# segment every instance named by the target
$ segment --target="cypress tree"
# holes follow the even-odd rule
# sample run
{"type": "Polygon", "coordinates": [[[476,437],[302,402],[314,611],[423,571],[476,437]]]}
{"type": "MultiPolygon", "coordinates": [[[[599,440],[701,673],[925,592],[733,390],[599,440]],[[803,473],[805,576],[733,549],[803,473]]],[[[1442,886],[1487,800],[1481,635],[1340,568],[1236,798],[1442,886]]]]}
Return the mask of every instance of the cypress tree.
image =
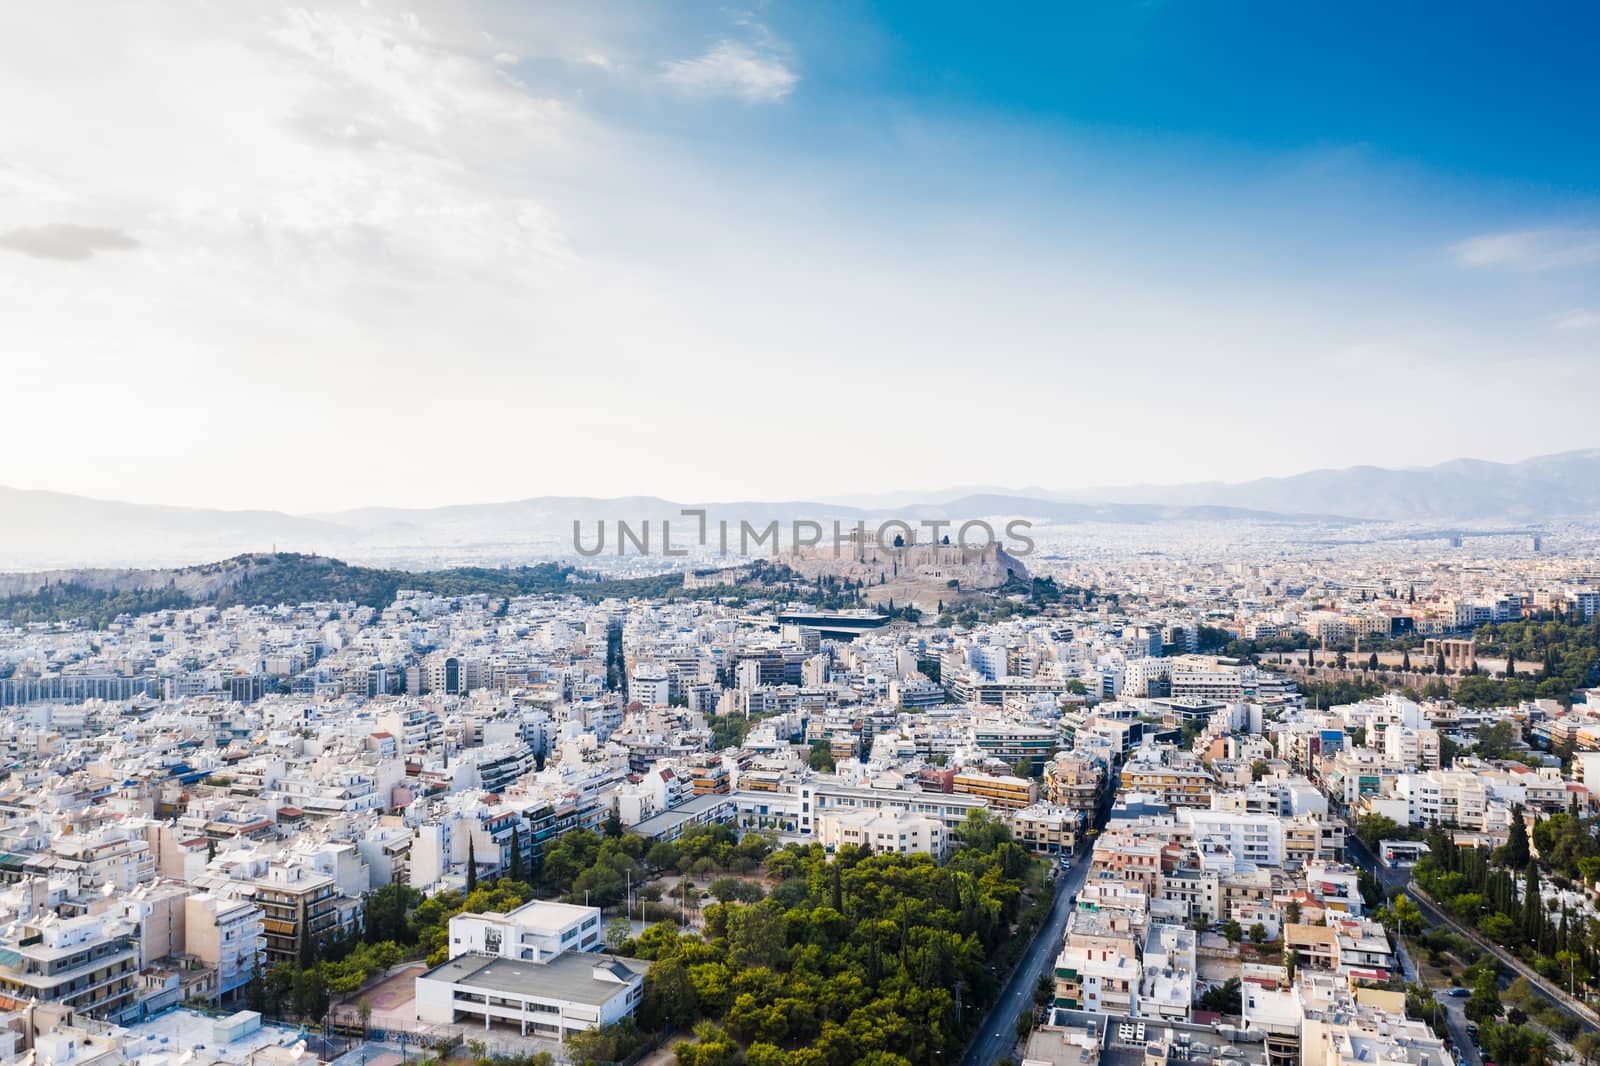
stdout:
{"type": "Polygon", "coordinates": [[[1537,863],[1528,863],[1527,877],[1523,901],[1522,932],[1525,940],[1536,945],[1539,940],[1543,915],[1542,904],[1539,893],[1539,877],[1537,863]]]}
{"type": "Polygon", "coordinates": [[[469,836],[469,842],[466,873],[466,893],[469,895],[474,892],[477,886],[477,878],[473,837],[469,836]]]}
{"type": "Polygon", "coordinates": [[[1507,844],[1501,850],[1499,859],[1502,864],[1513,869],[1519,869],[1527,865],[1530,857],[1529,842],[1521,804],[1513,807],[1507,844]]]}
{"type": "Polygon", "coordinates": [[[514,823],[512,828],[511,843],[511,851],[508,870],[511,880],[520,882],[524,880],[523,861],[520,843],[520,833],[519,826],[514,823]]]}

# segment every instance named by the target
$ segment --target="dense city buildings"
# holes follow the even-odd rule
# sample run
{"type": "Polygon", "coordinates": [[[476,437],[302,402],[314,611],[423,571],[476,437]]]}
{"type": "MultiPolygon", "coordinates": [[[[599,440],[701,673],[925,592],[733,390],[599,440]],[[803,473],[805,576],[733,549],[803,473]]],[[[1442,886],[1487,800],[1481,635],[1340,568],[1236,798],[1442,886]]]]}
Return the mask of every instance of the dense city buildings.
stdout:
{"type": "MultiPolygon", "coordinates": [[[[1070,561],[992,618],[830,626],[828,612],[750,596],[751,578],[703,586],[695,598],[445,595],[402,590],[380,608],[339,601],[184,609],[118,616],[97,629],[69,619],[0,627],[7,715],[0,728],[9,768],[0,787],[0,994],[13,1004],[60,1003],[114,1043],[183,1003],[305,1017],[304,1004],[263,990],[378,941],[396,890],[443,902],[504,881],[542,886],[566,877],[572,840],[637,839],[641,857],[616,884],[587,874],[563,895],[450,916],[413,970],[382,971],[326,995],[328,1017],[348,1017],[381,986],[384,1041],[455,1038],[557,1045],[637,1017],[652,985],[640,918],[700,929],[703,909],[664,893],[720,876],[687,869],[663,877],[673,849],[708,832],[818,849],[828,863],[870,853],[951,862],[976,814],[989,815],[1070,894],[1044,1006],[1023,1053],[1052,1062],[1050,1047],[1119,1040],[1122,1025],[1144,1026],[1147,1057],[1192,1045],[1217,1013],[1235,1016],[1239,1051],[1274,1061],[1360,1060],[1368,1040],[1421,1066],[1444,1046],[1390,997],[1412,977],[1375,878],[1427,859],[1438,838],[1491,855],[1542,820],[1592,817],[1600,731],[1581,690],[1538,687],[1553,671],[1514,662],[1526,617],[1544,640],[1583,640],[1590,570],[1553,554],[1483,568],[1404,555],[1385,568],[1375,559],[1212,564],[1176,558],[1126,568],[1070,561]]],[[[1569,921],[1594,914],[1587,882],[1562,895],[1569,921]]]]}

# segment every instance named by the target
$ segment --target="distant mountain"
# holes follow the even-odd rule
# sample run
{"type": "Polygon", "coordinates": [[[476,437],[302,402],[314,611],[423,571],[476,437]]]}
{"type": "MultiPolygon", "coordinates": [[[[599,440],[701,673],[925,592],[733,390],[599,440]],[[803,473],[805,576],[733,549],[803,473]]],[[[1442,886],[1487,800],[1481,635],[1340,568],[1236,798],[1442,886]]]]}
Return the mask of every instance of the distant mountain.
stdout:
{"type": "Polygon", "coordinates": [[[1163,503],[1086,503],[997,494],[966,495],[940,504],[913,504],[896,509],[892,513],[903,518],[920,520],[947,519],[956,520],[997,515],[1018,516],[1056,524],[1090,523],[1143,524],[1171,521],[1199,521],[1212,522],[1235,521],[1275,522],[1346,521],[1335,516],[1310,514],[1282,514],[1246,508],[1209,505],[1182,505],[1163,503]]]}
{"type": "Polygon", "coordinates": [[[947,502],[868,508],[809,501],[734,501],[686,504],[655,497],[539,497],[516,501],[420,509],[370,508],[304,516],[267,511],[222,511],[120,503],[54,493],[0,489],[0,504],[8,518],[0,527],[0,572],[56,569],[182,567],[206,560],[272,550],[294,551],[415,569],[432,569],[469,564],[515,562],[572,555],[572,522],[581,522],[591,544],[596,522],[606,522],[614,539],[616,521],[626,521],[636,530],[648,521],[659,544],[661,522],[672,523],[674,543],[681,546],[698,531],[696,519],[681,514],[688,508],[705,509],[711,538],[722,520],[737,532],[742,521],[760,527],[777,520],[784,529],[801,519],[846,526],[894,517],[909,521],[1025,517],[1039,524],[1094,522],[1142,524],[1165,521],[1300,520],[1241,508],[1155,504],[1090,504],[998,494],[968,495],[947,502]]]}
{"type": "Polygon", "coordinates": [[[344,531],[323,521],[266,510],[234,511],[125,503],[52,492],[0,488],[0,569],[35,569],[64,566],[162,566],[197,562],[246,551],[270,549],[276,544],[336,543],[344,531]]]}
{"type": "Polygon", "coordinates": [[[1423,469],[1348,468],[1244,482],[1020,492],[978,490],[854,497],[859,503],[806,501],[730,501],[688,505],[648,495],[610,499],[547,496],[507,502],[420,509],[372,508],[300,516],[265,510],[228,511],[133,504],[54,493],[0,488],[0,570],[38,570],[56,567],[169,567],[272,549],[319,554],[413,569],[570,556],[573,521],[585,522],[673,523],[675,543],[683,543],[694,521],[679,515],[688,506],[706,509],[708,524],[810,520],[845,524],[896,517],[906,520],[1026,517],[1038,523],[1287,522],[1370,520],[1441,523],[1600,516],[1600,449],[1503,464],[1463,459],[1423,469]]]}
{"type": "Polygon", "coordinates": [[[1441,522],[1499,520],[1530,521],[1600,515],[1600,448],[1539,457],[1516,463],[1496,463],[1464,458],[1420,469],[1391,469],[1368,466],[1313,471],[1293,476],[1234,483],[1205,483],[1171,486],[1132,486],[1082,490],[1060,494],[1067,499],[1132,502],[1156,499],[1175,505],[1239,507],[1277,513],[1331,513],[1375,520],[1441,522]]]}

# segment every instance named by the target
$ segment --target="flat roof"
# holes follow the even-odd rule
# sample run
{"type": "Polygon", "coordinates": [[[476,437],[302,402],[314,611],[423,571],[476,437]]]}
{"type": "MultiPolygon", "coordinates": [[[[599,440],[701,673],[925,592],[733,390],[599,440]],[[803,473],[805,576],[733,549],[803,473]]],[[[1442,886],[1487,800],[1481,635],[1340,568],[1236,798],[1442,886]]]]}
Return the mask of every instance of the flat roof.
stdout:
{"type": "Polygon", "coordinates": [[[524,960],[467,955],[453,959],[418,977],[418,981],[429,980],[458,985],[466,988],[601,1006],[624,990],[626,986],[612,981],[596,979],[591,972],[598,967],[613,967],[615,963],[642,977],[651,966],[647,961],[595,953],[567,952],[544,964],[524,960]]]}
{"type": "Polygon", "coordinates": [[[218,1043],[217,1024],[225,1027],[238,1018],[238,1013],[223,1020],[178,1007],[169,1011],[127,1027],[128,1037],[123,1051],[130,1061],[143,1056],[165,1052],[173,1054],[203,1047],[200,1061],[215,1061],[236,1066],[247,1064],[255,1052],[271,1046],[291,1047],[301,1041],[300,1030],[270,1022],[227,1043],[218,1043]]]}
{"type": "Polygon", "coordinates": [[[638,836],[650,837],[723,804],[731,804],[731,795],[712,793],[695,797],[666,811],[643,820],[628,829],[638,836]]]}
{"type": "Polygon", "coordinates": [[[570,924],[592,918],[598,919],[601,913],[599,908],[552,901],[534,900],[504,914],[486,914],[473,916],[492,920],[504,919],[524,929],[532,931],[555,934],[560,932],[570,924]]]}

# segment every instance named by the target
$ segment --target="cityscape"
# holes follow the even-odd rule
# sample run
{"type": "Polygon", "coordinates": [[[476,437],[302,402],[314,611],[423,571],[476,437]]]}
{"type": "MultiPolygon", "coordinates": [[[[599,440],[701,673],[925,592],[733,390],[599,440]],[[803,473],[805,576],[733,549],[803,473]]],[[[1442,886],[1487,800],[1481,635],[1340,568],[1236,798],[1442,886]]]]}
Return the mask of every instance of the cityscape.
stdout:
{"type": "Polygon", "coordinates": [[[0,454],[0,1064],[63,1066],[1582,1066],[1600,1061],[1600,309],[1596,13],[1575,4],[1524,11],[1120,4],[986,11],[953,5],[353,3],[174,4],[0,11],[0,358],[9,433],[0,454]]]}

